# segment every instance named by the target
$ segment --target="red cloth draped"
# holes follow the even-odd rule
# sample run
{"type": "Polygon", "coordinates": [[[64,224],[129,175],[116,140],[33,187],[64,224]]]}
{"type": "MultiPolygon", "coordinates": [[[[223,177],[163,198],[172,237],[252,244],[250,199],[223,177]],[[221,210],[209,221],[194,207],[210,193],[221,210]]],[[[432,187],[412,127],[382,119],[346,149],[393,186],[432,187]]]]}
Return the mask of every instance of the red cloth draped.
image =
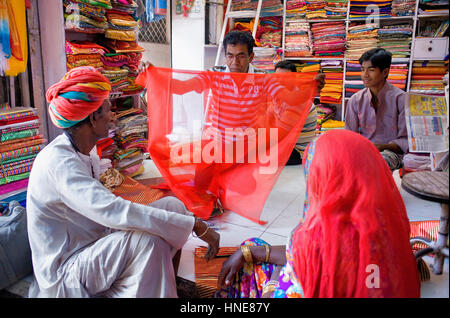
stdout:
{"type": "Polygon", "coordinates": [[[351,131],[341,130],[324,133],[317,141],[307,180],[307,193],[309,204],[304,223],[298,227],[292,239],[295,272],[301,283],[307,297],[420,297],[420,284],[416,262],[409,241],[410,228],[404,204],[390,171],[376,147],[367,139],[351,131]],[[375,280],[377,268],[379,269],[379,284],[378,289],[375,280]]]}
{"type": "Polygon", "coordinates": [[[147,88],[147,93],[149,124],[149,152],[157,167],[170,188],[186,205],[189,210],[199,217],[208,218],[213,208],[214,202],[219,198],[223,207],[256,222],[260,222],[260,214],[267,198],[281,171],[288,159],[308,115],[318,85],[314,78],[315,74],[286,73],[278,74],[252,74],[184,71],[151,67],[137,77],[136,83],[147,88]],[[237,134],[234,139],[225,133],[227,128],[237,134]],[[204,129],[200,123],[204,119],[204,129]],[[242,132],[248,133],[247,138],[242,132]]]}

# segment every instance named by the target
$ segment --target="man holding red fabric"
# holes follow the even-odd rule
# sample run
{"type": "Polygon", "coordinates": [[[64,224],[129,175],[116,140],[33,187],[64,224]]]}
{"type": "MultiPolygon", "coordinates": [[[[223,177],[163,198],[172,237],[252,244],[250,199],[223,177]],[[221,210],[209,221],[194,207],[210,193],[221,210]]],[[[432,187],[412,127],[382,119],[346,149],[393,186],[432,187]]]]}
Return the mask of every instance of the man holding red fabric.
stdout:
{"type": "Polygon", "coordinates": [[[100,167],[95,147],[98,140],[107,136],[110,122],[110,104],[108,99],[111,88],[108,79],[92,67],[80,67],[70,70],[60,82],[53,85],[47,92],[50,116],[53,123],[65,131],[40,152],[36,159],[30,176],[27,197],[27,212],[28,232],[31,249],[35,280],[30,288],[29,297],[88,297],[100,295],[106,297],[177,297],[173,256],[184,244],[192,231],[208,244],[207,260],[215,256],[219,246],[219,235],[205,223],[192,215],[178,199],[169,197],[158,200],[147,206],[128,201],[114,195],[99,182],[100,167]]]}
{"type": "MultiPolygon", "coordinates": [[[[301,124],[308,114],[302,110],[310,107],[317,85],[312,74],[302,74],[298,73],[266,75],[252,66],[254,40],[248,32],[231,31],[224,39],[224,47],[228,65],[215,67],[209,72],[182,71],[150,67],[136,79],[137,84],[148,87],[147,98],[151,114],[149,152],[174,193],[198,216],[209,218],[215,202],[215,214],[223,211],[218,201],[226,208],[254,220],[258,217],[266,198],[284,165],[285,153],[290,153],[301,130],[301,124]],[[193,135],[200,143],[202,161],[179,164],[179,160],[174,160],[172,149],[185,144],[189,150],[198,143],[180,142],[190,136],[178,133],[176,129],[184,130],[195,125],[187,120],[196,117],[202,123],[193,135]],[[217,149],[226,149],[216,156],[215,150],[212,162],[204,157],[205,151],[212,143],[217,144],[217,149]],[[182,125],[174,124],[174,108],[178,114],[187,114],[182,125]],[[238,144],[244,144],[245,150],[238,154],[238,144]],[[236,147],[236,155],[233,151],[227,152],[227,146],[236,147]],[[249,160],[256,157],[254,152],[258,152],[256,162],[249,160]],[[250,142],[251,137],[259,142],[250,142]],[[277,136],[270,134],[277,131],[277,136]]],[[[190,154],[186,153],[184,157],[189,158],[190,154]]]]}

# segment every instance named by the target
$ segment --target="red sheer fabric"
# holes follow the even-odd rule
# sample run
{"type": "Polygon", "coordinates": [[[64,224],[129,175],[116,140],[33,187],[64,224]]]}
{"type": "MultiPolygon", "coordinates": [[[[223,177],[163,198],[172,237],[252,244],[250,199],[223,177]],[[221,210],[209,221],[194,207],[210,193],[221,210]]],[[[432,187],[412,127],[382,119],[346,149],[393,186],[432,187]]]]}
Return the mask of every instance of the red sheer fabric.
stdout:
{"type": "Polygon", "coordinates": [[[376,147],[367,139],[350,131],[343,130],[324,133],[317,141],[307,180],[307,193],[309,204],[304,223],[297,229],[292,238],[294,261],[294,269],[303,287],[306,297],[420,297],[420,285],[416,262],[409,241],[410,228],[404,204],[390,171],[376,147]]]}
{"type": "Polygon", "coordinates": [[[251,74],[183,71],[154,67],[150,67],[137,78],[137,84],[147,87],[147,95],[149,122],[149,151],[153,160],[171,189],[186,205],[189,210],[199,217],[208,218],[213,208],[214,202],[219,199],[224,208],[235,212],[256,222],[260,222],[260,213],[271,190],[287,160],[303,127],[317,89],[317,83],[314,79],[315,74],[284,73],[280,74],[251,74]]]}

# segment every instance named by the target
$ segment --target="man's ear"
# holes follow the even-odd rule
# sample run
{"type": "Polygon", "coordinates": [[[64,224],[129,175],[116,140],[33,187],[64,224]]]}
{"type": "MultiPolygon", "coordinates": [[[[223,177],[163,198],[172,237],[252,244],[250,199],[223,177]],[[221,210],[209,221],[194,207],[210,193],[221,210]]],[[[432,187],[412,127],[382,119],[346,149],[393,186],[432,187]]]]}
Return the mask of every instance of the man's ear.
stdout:
{"type": "Polygon", "coordinates": [[[96,112],[92,113],[89,116],[89,121],[92,127],[95,127],[97,118],[96,119],[95,113],[96,112]]]}
{"type": "Polygon", "coordinates": [[[249,56],[249,63],[251,63],[254,57],[254,52],[252,52],[249,56]]]}
{"type": "Polygon", "coordinates": [[[390,68],[385,68],[382,72],[384,78],[387,78],[389,74],[390,70],[390,68]]]}

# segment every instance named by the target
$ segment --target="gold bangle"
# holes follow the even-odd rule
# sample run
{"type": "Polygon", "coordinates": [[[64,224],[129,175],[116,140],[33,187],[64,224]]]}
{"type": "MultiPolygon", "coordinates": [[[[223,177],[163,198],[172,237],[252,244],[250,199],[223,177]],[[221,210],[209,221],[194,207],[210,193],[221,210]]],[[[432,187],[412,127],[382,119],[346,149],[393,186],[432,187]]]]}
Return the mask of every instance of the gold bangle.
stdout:
{"type": "Polygon", "coordinates": [[[241,245],[241,247],[240,247],[244,257],[245,263],[250,264],[254,263],[253,262],[252,255],[250,250],[250,246],[246,245],[241,245]]]}
{"type": "Polygon", "coordinates": [[[269,245],[265,245],[266,252],[265,259],[265,263],[268,263],[269,262],[270,254],[270,247],[269,245]]]}

